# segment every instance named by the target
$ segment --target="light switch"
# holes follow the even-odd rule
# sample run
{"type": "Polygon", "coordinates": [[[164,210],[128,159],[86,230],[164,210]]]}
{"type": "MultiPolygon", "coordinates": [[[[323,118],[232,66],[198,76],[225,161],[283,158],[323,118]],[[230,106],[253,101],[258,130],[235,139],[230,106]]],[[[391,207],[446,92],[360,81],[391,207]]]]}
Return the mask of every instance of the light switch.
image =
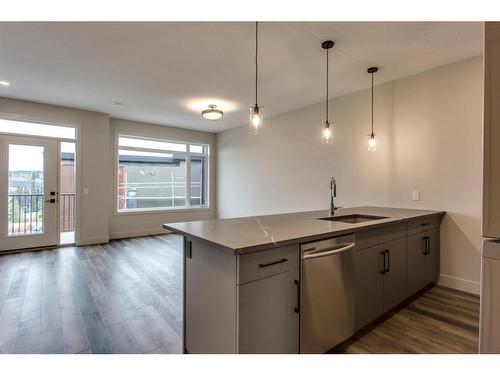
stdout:
{"type": "Polygon", "coordinates": [[[412,192],[412,200],[415,201],[419,201],[420,199],[420,191],[416,190],[412,192]]]}
{"type": "Polygon", "coordinates": [[[88,195],[89,191],[89,188],[88,187],[84,187],[84,195],[88,195]]]}

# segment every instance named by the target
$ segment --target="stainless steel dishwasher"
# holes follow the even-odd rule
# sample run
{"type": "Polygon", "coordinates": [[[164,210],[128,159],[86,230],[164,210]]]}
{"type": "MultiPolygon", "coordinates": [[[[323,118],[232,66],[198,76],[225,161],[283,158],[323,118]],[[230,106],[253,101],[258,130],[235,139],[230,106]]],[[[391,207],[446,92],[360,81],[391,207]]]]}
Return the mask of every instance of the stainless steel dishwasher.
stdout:
{"type": "Polygon", "coordinates": [[[354,304],[354,288],[353,249],[355,245],[354,235],[350,234],[316,242],[301,244],[301,298],[300,321],[300,353],[323,353],[327,351],[353,335],[355,329],[354,304]]]}

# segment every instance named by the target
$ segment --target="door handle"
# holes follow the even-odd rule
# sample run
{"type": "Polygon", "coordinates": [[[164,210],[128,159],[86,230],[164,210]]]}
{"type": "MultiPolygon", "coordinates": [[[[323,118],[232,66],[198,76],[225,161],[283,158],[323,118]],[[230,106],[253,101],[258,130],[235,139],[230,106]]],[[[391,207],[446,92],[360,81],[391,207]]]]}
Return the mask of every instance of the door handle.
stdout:
{"type": "Polygon", "coordinates": [[[328,249],[321,252],[313,252],[311,251],[307,253],[304,253],[303,258],[304,260],[309,259],[320,257],[328,256],[331,255],[336,254],[347,251],[355,247],[355,243],[350,243],[349,245],[343,246],[339,248],[328,249]]]}
{"type": "Polygon", "coordinates": [[[430,237],[428,236],[424,236],[426,237],[423,237],[425,247],[424,245],[424,248],[423,255],[428,255],[430,252],[430,237]]]}
{"type": "Polygon", "coordinates": [[[294,280],[294,284],[296,285],[297,289],[297,305],[294,309],[294,312],[299,313],[300,313],[300,284],[299,280],[294,280]]]}
{"type": "Polygon", "coordinates": [[[55,203],[56,201],[56,200],[52,198],[48,200],[45,200],[45,203],[55,203]]]}
{"type": "Polygon", "coordinates": [[[429,246],[429,237],[427,236],[423,237],[422,238],[424,242],[424,248],[422,254],[425,255],[429,254],[430,253],[429,246]]]}
{"type": "Polygon", "coordinates": [[[390,272],[390,252],[389,250],[385,250],[385,251],[387,255],[386,259],[387,261],[386,272],[390,272]]]}
{"type": "Polygon", "coordinates": [[[387,272],[386,267],[386,250],[382,251],[380,253],[382,256],[382,270],[380,271],[383,275],[384,274],[387,272]]]}
{"type": "Polygon", "coordinates": [[[192,258],[192,241],[186,239],[185,242],[185,249],[186,257],[188,258],[192,258]]]}

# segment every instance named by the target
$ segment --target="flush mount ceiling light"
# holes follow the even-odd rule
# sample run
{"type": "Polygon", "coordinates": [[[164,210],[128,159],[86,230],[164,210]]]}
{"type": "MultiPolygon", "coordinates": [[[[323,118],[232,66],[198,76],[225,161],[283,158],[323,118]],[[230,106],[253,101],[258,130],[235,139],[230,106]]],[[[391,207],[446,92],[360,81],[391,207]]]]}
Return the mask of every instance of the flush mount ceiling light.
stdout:
{"type": "Polygon", "coordinates": [[[329,54],[329,50],[334,46],[334,42],[330,40],[322,42],[322,47],[326,52],[326,95],[325,110],[326,108],[325,119],[322,125],[322,138],[324,143],[331,143],[333,136],[333,121],[329,121],[329,54]]]}
{"type": "Polygon", "coordinates": [[[263,118],[263,109],[262,111],[263,106],[258,106],[258,21],[255,24],[255,105],[250,107],[250,126],[254,134],[257,135],[261,134],[262,130],[263,118]]]}
{"type": "Polygon", "coordinates": [[[2,86],[6,87],[10,86],[10,83],[9,82],[4,80],[0,80],[0,86],[2,86]]]}
{"type": "Polygon", "coordinates": [[[202,117],[209,120],[214,121],[219,119],[223,117],[223,111],[219,109],[217,109],[217,105],[211,104],[212,105],[208,105],[209,109],[206,109],[201,112],[202,117]]]}
{"type": "Polygon", "coordinates": [[[376,142],[374,131],[374,74],[378,71],[378,67],[370,67],[367,71],[371,76],[371,133],[367,136],[369,136],[368,147],[368,151],[373,152],[377,151],[376,150],[376,142]]]}

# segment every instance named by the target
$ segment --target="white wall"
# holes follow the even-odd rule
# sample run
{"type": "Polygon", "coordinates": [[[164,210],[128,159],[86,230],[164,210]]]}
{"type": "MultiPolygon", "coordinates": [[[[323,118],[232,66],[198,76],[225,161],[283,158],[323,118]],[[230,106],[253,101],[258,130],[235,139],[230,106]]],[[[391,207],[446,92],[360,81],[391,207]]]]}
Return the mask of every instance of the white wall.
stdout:
{"type": "Polygon", "coordinates": [[[329,177],[336,176],[338,188],[337,204],[348,206],[371,205],[436,209],[444,210],[448,212],[442,227],[441,283],[478,293],[480,240],[481,171],[482,77],[482,57],[477,57],[375,87],[375,130],[378,142],[377,153],[367,152],[367,143],[370,124],[370,90],[364,90],[332,100],[336,132],[334,144],[321,145],[320,126],[324,113],[324,104],[318,104],[265,119],[264,134],[257,137],[251,135],[246,127],[229,130],[217,134],[218,210],[219,217],[228,217],[321,209],[328,208],[329,177]],[[421,190],[421,201],[411,201],[411,190],[421,190]]]}
{"type": "Polygon", "coordinates": [[[108,157],[109,116],[106,114],[38,103],[6,98],[0,98],[0,116],[5,116],[13,118],[58,124],[64,124],[74,126],[78,129],[79,148],[78,173],[77,178],[78,182],[77,193],[78,199],[77,206],[77,224],[79,228],[76,240],[78,244],[84,244],[104,242],[108,241],[108,216],[107,205],[102,203],[107,201],[109,191],[106,184],[101,182],[108,179],[107,163],[108,157]],[[88,195],[82,195],[83,187],[88,187],[88,195]]]}
{"type": "Polygon", "coordinates": [[[409,207],[440,208],[447,211],[441,230],[441,283],[453,287],[461,287],[479,293],[481,235],[482,177],[482,121],[483,77],[482,57],[478,57],[403,80],[394,85],[394,163],[394,202],[409,207]],[[422,193],[422,202],[413,202],[408,199],[411,189],[419,189],[422,193]]]}
{"type": "Polygon", "coordinates": [[[80,245],[106,242],[111,238],[117,238],[165,232],[160,225],[166,222],[184,221],[208,219],[215,217],[216,198],[215,193],[215,134],[193,131],[172,127],[112,119],[106,114],[45,104],[0,97],[0,116],[22,120],[75,126],[78,130],[77,187],[77,234],[76,243],[80,245]],[[211,145],[210,185],[210,209],[170,213],[148,213],[121,215],[116,215],[114,208],[114,188],[113,181],[115,175],[114,136],[115,131],[123,131],[148,136],[201,142],[205,142],[211,145]],[[88,195],[83,194],[84,188],[88,188],[88,195]]]}
{"type": "MultiPolygon", "coordinates": [[[[215,217],[216,210],[215,179],[215,159],[211,157],[209,169],[209,195],[210,209],[204,208],[172,212],[140,213],[116,213],[116,196],[114,180],[116,171],[109,177],[110,197],[108,208],[110,213],[109,228],[110,238],[120,238],[152,234],[164,233],[161,223],[211,219],[215,217]]],[[[109,150],[115,150],[116,133],[134,134],[149,137],[155,137],[167,139],[197,142],[209,144],[211,156],[216,154],[215,145],[215,134],[178,128],[112,118],[110,122],[110,137],[109,150]]],[[[109,171],[115,171],[115,158],[114,153],[110,160],[109,171]]]]}

